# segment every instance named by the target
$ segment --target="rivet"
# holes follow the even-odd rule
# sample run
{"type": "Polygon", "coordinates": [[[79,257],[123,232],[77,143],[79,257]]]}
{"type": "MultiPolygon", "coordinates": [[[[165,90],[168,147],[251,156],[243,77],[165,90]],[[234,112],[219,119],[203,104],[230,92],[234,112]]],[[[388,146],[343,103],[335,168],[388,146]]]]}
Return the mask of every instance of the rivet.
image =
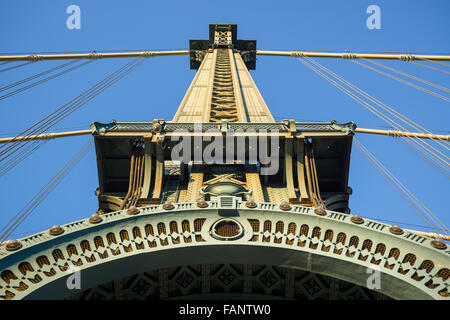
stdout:
{"type": "Polygon", "coordinates": [[[389,231],[393,234],[398,235],[402,235],[404,232],[402,228],[398,225],[392,225],[389,229],[389,231]]]}
{"type": "Polygon", "coordinates": [[[326,214],[326,209],[321,205],[320,205],[314,209],[314,213],[318,215],[322,216],[326,214]]]}
{"type": "Polygon", "coordinates": [[[133,206],[132,205],[129,209],[128,207],[127,214],[132,215],[138,214],[140,211],[137,207],[133,206]]]}
{"type": "Polygon", "coordinates": [[[5,247],[7,251],[13,251],[18,249],[22,247],[22,245],[18,240],[14,239],[12,240],[8,240],[6,243],[6,247],[5,247]]]}
{"type": "Polygon", "coordinates": [[[353,215],[353,217],[352,215],[350,219],[351,221],[352,222],[358,224],[362,224],[364,221],[364,219],[359,215],[353,215]]]}
{"type": "Polygon", "coordinates": [[[250,208],[254,208],[258,206],[257,205],[255,201],[251,198],[247,200],[245,204],[246,206],[246,207],[250,208]]]}
{"type": "Polygon", "coordinates": [[[432,246],[437,249],[446,249],[447,247],[447,246],[443,240],[439,238],[432,240],[431,243],[432,246]]]}
{"type": "Polygon", "coordinates": [[[61,226],[57,225],[52,226],[49,230],[49,234],[55,236],[60,234],[64,232],[64,230],[61,226]]]}
{"type": "Polygon", "coordinates": [[[288,211],[292,209],[291,208],[290,204],[286,201],[282,201],[279,207],[280,207],[280,209],[284,211],[288,211]]]}
{"type": "Polygon", "coordinates": [[[95,212],[99,215],[102,215],[106,213],[103,209],[99,209],[95,212]]]}
{"type": "Polygon", "coordinates": [[[208,202],[203,198],[201,198],[197,200],[197,206],[200,208],[204,208],[208,207],[208,202]]]}
{"type": "Polygon", "coordinates": [[[167,201],[163,204],[162,208],[166,210],[170,210],[174,208],[174,205],[171,203],[173,202],[167,201]]]}
{"type": "Polygon", "coordinates": [[[94,224],[98,223],[102,221],[102,218],[96,213],[95,213],[89,218],[89,222],[93,224],[94,224]]]}

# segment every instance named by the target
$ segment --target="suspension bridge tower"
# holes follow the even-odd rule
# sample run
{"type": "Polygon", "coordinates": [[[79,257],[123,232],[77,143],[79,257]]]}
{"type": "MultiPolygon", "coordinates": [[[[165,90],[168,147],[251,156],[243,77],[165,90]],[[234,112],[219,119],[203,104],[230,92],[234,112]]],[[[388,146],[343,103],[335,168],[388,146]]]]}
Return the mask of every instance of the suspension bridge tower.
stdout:
{"type": "Polygon", "coordinates": [[[89,218],[53,228],[25,238],[12,241],[0,248],[0,296],[4,299],[168,299],[172,298],[209,299],[448,299],[448,248],[434,244],[432,238],[352,214],[349,208],[349,198],[352,192],[348,182],[352,142],[356,127],[353,122],[300,123],[290,119],[276,122],[248,71],[256,68],[257,41],[238,39],[237,26],[232,24],[211,24],[209,28],[209,38],[190,40],[189,57],[190,68],[197,71],[172,120],[156,119],[151,122],[130,122],[92,123],[91,130],[95,143],[99,186],[95,191],[99,205],[98,211],[89,218]],[[68,288],[67,281],[73,268],[81,272],[81,289],[68,288]]]}

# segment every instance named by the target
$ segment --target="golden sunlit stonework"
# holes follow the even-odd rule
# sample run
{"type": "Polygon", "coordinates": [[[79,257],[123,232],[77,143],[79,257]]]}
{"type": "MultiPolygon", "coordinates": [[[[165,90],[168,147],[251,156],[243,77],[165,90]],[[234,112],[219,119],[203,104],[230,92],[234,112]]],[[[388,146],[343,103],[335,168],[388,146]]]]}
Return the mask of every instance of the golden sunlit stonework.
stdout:
{"type": "Polygon", "coordinates": [[[351,189],[348,184],[351,149],[356,126],[353,122],[300,123],[290,119],[276,122],[248,71],[256,68],[256,40],[237,40],[237,25],[215,24],[209,26],[209,39],[190,40],[190,67],[198,70],[172,121],[93,123],[91,129],[96,149],[99,185],[96,191],[99,207],[91,217],[9,242],[0,247],[0,299],[145,299],[150,298],[229,299],[449,299],[449,250],[445,244],[423,235],[351,214],[349,204],[351,189]],[[71,289],[66,285],[74,267],[80,272],[81,289],[71,289]],[[370,282],[371,275],[378,275],[379,287],[370,282]]]}

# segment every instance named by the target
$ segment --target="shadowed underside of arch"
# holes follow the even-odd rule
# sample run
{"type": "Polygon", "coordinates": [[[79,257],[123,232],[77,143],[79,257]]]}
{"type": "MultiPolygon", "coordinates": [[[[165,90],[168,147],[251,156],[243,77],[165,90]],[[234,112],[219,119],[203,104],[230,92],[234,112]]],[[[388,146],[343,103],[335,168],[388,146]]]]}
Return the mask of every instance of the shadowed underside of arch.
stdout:
{"type": "Polygon", "coordinates": [[[160,269],[139,273],[103,284],[94,288],[88,289],[69,297],[70,300],[138,300],[158,299],[181,300],[185,299],[194,300],[206,299],[211,300],[277,300],[281,299],[312,300],[385,300],[390,298],[385,295],[345,281],[299,269],[275,266],[224,263],[226,264],[202,264],[160,269]]]}
{"type": "Polygon", "coordinates": [[[45,232],[20,240],[23,246],[15,252],[7,252],[4,247],[0,248],[1,260],[0,296],[4,299],[58,299],[71,297],[88,298],[108,294],[108,286],[114,286],[114,294],[125,299],[133,293],[148,298],[214,297],[233,294],[237,297],[245,297],[249,295],[300,299],[341,298],[371,299],[389,297],[396,299],[448,299],[449,252],[431,247],[430,239],[405,231],[401,236],[389,233],[389,226],[367,219],[361,224],[352,223],[348,215],[328,210],[325,216],[318,216],[309,207],[293,206],[289,212],[280,210],[277,204],[258,203],[256,208],[246,208],[244,202],[236,201],[236,208],[232,210],[221,207],[220,202],[210,201],[208,208],[198,208],[195,203],[177,203],[172,211],[164,210],[161,205],[140,208],[138,215],[128,215],[125,210],[102,215],[102,222],[93,224],[87,219],[63,226],[65,232],[55,237],[45,232]],[[80,268],[81,290],[69,290],[66,283],[73,267],[80,268]],[[366,288],[374,271],[380,274],[380,289],[370,291],[366,288]]]}

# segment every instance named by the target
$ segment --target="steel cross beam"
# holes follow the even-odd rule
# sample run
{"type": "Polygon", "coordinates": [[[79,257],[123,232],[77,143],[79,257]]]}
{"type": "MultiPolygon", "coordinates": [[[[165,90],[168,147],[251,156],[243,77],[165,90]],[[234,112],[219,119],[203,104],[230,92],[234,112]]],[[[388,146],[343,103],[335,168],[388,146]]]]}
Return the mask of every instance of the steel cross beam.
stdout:
{"type": "MultiPolygon", "coordinates": [[[[438,139],[443,140],[450,141],[450,135],[424,134],[425,133],[408,132],[388,130],[381,130],[362,128],[355,128],[355,133],[361,133],[383,135],[395,137],[405,137],[425,139],[438,139]]],[[[47,140],[51,139],[69,137],[83,135],[88,135],[93,133],[92,129],[88,130],[70,131],[65,132],[53,133],[46,133],[38,135],[24,136],[11,137],[5,138],[0,138],[0,144],[10,143],[19,141],[40,140],[47,140]]]]}

